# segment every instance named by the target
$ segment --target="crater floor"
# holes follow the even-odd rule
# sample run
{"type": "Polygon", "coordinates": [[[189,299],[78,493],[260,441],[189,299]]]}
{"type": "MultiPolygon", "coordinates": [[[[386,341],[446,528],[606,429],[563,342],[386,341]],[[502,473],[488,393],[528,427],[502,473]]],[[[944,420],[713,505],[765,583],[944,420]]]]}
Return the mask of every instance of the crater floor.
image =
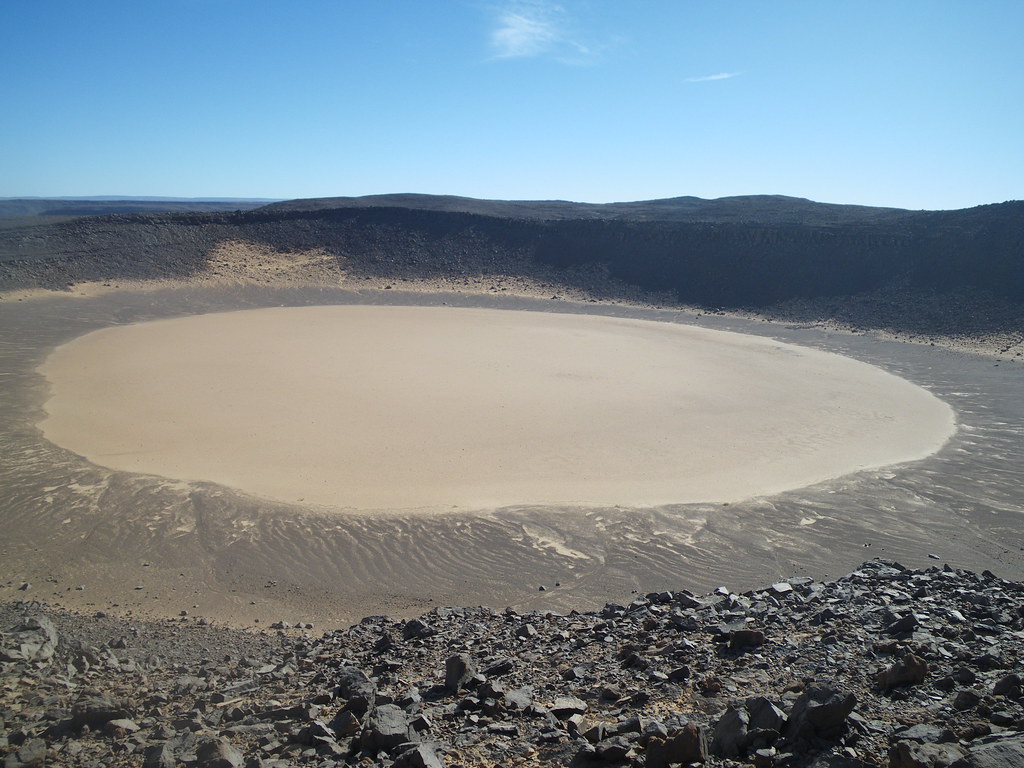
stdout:
{"type": "Polygon", "coordinates": [[[365,510],[487,509],[513,505],[629,505],[732,501],[797,488],[866,468],[919,459],[939,449],[955,429],[952,409],[925,389],[876,367],[843,356],[748,335],[641,319],[478,308],[395,306],[306,306],[214,313],[104,328],[61,345],[40,368],[52,385],[42,429],[48,439],[107,468],[219,484],[276,501],[365,510]]]}

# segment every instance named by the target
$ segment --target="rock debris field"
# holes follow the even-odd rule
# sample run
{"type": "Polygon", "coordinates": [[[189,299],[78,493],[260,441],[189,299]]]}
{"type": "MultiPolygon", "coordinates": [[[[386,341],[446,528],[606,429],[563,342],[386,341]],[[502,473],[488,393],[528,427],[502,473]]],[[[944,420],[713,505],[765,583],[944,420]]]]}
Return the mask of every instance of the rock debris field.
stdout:
{"type": "Polygon", "coordinates": [[[803,576],[739,595],[724,588],[700,597],[685,590],[638,595],[629,605],[607,604],[601,611],[569,614],[441,608],[407,621],[374,615],[349,628],[316,635],[310,624],[259,634],[194,623],[191,617],[147,623],[60,612],[36,603],[7,603],[0,612],[0,751],[6,768],[29,766],[251,768],[279,766],[395,766],[399,768],[540,765],[603,766],[811,766],[815,768],[1011,768],[1024,765],[1024,703],[1019,672],[1024,641],[1024,584],[940,565],[915,571],[891,561],[873,560],[834,582],[817,582],[803,576]]]}

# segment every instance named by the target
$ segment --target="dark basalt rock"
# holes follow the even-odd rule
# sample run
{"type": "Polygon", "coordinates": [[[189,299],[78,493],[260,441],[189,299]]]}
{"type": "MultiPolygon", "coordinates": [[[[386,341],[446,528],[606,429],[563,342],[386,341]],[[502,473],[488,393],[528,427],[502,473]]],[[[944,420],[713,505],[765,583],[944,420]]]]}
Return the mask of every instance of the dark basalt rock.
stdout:
{"type": "MultiPolygon", "coordinates": [[[[745,766],[760,768],[985,768],[1017,765],[1024,750],[1024,705],[1017,666],[1024,655],[1024,584],[947,568],[914,571],[887,561],[870,561],[842,580],[820,583],[794,578],[740,596],[725,590],[702,597],[678,591],[655,593],[593,613],[497,612],[487,609],[438,609],[412,622],[380,616],[314,637],[299,628],[262,635],[213,628],[86,617],[30,606],[59,633],[52,657],[0,661],[0,756],[6,768],[51,764],[117,768],[333,768],[340,766],[419,768],[508,765],[745,766]],[[761,633],[768,641],[730,648],[739,632],[761,633]],[[911,632],[891,632],[910,615],[915,622],[911,632]],[[978,631],[979,622],[1000,632],[978,631]]],[[[0,607],[0,626],[27,627],[22,606],[0,607]]]]}

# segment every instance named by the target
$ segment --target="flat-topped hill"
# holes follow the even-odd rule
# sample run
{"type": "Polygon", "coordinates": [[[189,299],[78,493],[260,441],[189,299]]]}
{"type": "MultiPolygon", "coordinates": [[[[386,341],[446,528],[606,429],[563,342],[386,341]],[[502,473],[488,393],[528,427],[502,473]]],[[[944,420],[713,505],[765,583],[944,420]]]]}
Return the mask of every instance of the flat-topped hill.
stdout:
{"type": "Polygon", "coordinates": [[[644,201],[595,204],[564,201],[517,201],[485,200],[456,196],[405,193],[354,197],[299,199],[269,204],[263,210],[286,211],[320,211],[341,208],[403,208],[441,212],[468,213],[494,217],[539,220],[608,220],[682,222],[715,222],[836,223],[858,221],[873,221],[900,218],[915,213],[904,209],[818,203],[806,199],[779,195],[733,196],[711,200],[688,196],[644,201]]]}

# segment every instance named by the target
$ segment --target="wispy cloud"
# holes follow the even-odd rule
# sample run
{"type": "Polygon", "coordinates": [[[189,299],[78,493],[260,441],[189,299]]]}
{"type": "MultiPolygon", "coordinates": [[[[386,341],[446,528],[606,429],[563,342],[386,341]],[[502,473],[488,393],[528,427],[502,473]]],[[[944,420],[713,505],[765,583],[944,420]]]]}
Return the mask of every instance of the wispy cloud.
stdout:
{"type": "Polygon", "coordinates": [[[686,78],[686,82],[692,83],[716,81],[730,79],[739,76],[741,72],[734,72],[730,73],[720,73],[706,76],[686,78]]]}
{"type": "Polygon", "coordinates": [[[548,57],[565,64],[588,64],[596,57],[596,51],[576,39],[571,31],[571,21],[564,7],[549,0],[509,0],[496,8],[493,28],[490,34],[490,45],[494,59],[509,59],[539,57],[548,57]]]}

